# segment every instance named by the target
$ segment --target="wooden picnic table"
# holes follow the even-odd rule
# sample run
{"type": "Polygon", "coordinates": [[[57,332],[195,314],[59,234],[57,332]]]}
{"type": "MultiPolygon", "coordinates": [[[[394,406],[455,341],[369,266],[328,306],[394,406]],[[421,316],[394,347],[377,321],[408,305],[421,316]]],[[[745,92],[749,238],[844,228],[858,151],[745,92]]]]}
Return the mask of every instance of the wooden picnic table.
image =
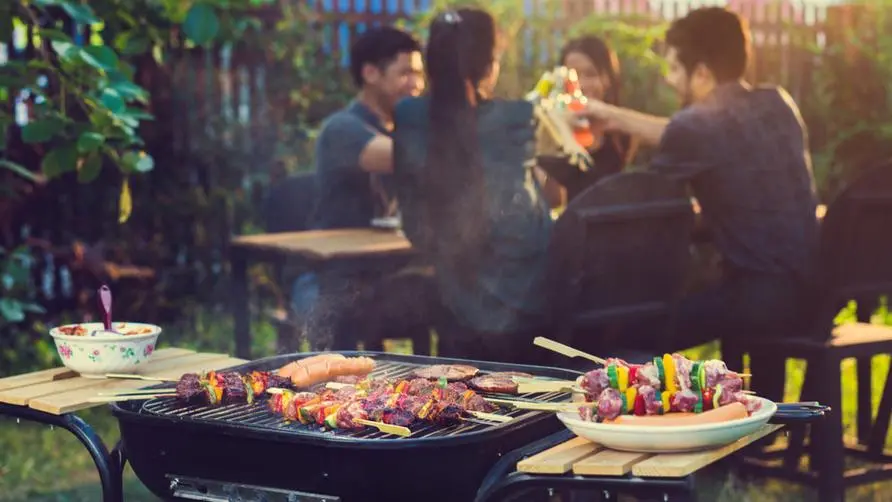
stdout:
{"type": "MultiPolygon", "coordinates": [[[[64,366],[0,379],[0,414],[30,421],[61,427],[75,435],[88,450],[99,472],[104,502],[117,502],[122,500],[121,479],[124,461],[119,443],[110,453],[100,437],[94,432],[91,426],[75,415],[76,411],[106,405],[89,401],[100,394],[123,392],[153,385],[158,382],[138,380],[84,378],[64,366]]],[[[185,373],[221,369],[243,364],[245,360],[218,353],[202,353],[180,348],[163,348],[157,350],[149,361],[140,371],[140,375],[159,378],[178,378],[185,373]]]]}
{"type": "Polygon", "coordinates": [[[690,453],[668,453],[654,454],[615,451],[576,436],[569,431],[563,431],[530,446],[508,454],[491,470],[477,495],[477,502],[491,502],[508,498],[509,494],[517,495],[521,491],[536,487],[579,492],[585,491],[599,496],[607,492],[614,501],[618,492],[663,500],[696,500],[696,495],[693,475],[702,469],[731,455],[758,440],[780,429],[782,425],[766,424],[756,432],[728,445],[714,449],[690,453]]]}
{"type": "Polygon", "coordinates": [[[411,244],[399,231],[366,228],[320,230],[237,236],[230,242],[231,281],[231,296],[235,335],[236,356],[249,359],[251,342],[249,300],[247,270],[250,262],[265,262],[280,266],[287,262],[296,262],[305,267],[317,272],[331,264],[348,262],[359,263],[370,270],[406,263],[415,254],[411,244]]]}

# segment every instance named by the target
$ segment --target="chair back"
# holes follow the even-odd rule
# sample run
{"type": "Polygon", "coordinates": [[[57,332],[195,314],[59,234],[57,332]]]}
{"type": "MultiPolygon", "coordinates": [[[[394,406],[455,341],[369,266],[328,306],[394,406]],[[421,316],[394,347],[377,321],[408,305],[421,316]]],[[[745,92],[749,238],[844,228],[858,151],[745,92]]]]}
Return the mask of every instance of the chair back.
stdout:
{"type": "Polygon", "coordinates": [[[830,204],[821,226],[821,240],[819,266],[818,272],[829,315],[836,315],[833,311],[851,299],[875,298],[881,295],[892,295],[892,161],[886,161],[866,171],[843,190],[830,204]]]}
{"type": "Polygon", "coordinates": [[[262,214],[266,231],[271,233],[308,230],[314,208],[316,196],[316,179],[314,173],[302,173],[288,177],[271,187],[264,202],[262,214]]]}
{"type": "Polygon", "coordinates": [[[692,203],[681,184],[655,173],[645,172],[629,172],[608,176],[583,192],[571,202],[556,223],[551,244],[554,260],[550,287],[555,301],[554,324],[558,330],[557,336],[568,342],[579,329],[641,320],[650,317],[668,316],[684,287],[691,257],[690,250],[694,218],[692,203]]]}

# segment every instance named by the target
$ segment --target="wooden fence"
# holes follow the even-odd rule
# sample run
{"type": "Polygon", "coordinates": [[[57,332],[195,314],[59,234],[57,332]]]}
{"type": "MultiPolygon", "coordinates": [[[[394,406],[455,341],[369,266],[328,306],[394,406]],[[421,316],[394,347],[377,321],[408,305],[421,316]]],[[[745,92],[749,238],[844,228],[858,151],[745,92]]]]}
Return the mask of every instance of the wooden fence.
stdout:
{"type": "MultiPolygon", "coordinates": [[[[157,121],[147,129],[149,146],[156,160],[156,170],[134,182],[135,211],[129,224],[119,227],[113,217],[119,175],[109,168],[90,186],[79,185],[68,175],[37,189],[17,210],[0,237],[0,246],[10,248],[30,238],[37,260],[33,275],[39,300],[55,312],[79,308],[99,281],[110,279],[90,266],[90,258],[115,262],[126,272],[117,278],[135,278],[135,288],[157,292],[161,300],[149,294],[134,301],[144,320],[161,320],[171,296],[195,294],[212,301],[225,299],[226,244],[231,234],[245,231],[247,224],[256,220],[256,202],[279,156],[278,147],[294,138],[283,137],[283,121],[269,95],[270,70],[263,54],[225,47],[212,50],[179,49],[167,67],[156,67],[150,58],[138,61],[138,80],[149,88],[157,121]]],[[[755,48],[754,80],[783,83],[799,101],[807,99],[814,56],[800,47],[824,44],[824,7],[806,2],[779,6],[752,1],[735,7],[752,20],[755,48]]],[[[430,0],[316,0],[315,7],[324,15],[325,47],[345,67],[346,49],[354,37],[368,27],[407,18],[430,7],[430,0]]],[[[705,2],[682,0],[565,0],[556,26],[563,26],[593,13],[622,16],[638,16],[650,23],[670,20],[705,2]]],[[[29,37],[18,36],[4,47],[10,58],[31,58],[34,50],[29,37]]],[[[28,97],[10,96],[8,106],[16,109],[20,124],[27,120],[28,97]]],[[[540,0],[523,0],[529,15],[536,16],[544,2],[540,0]]],[[[554,51],[537,58],[539,64],[554,60],[554,51]]],[[[29,167],[38,168],[40,158],[30,158],[29,167]]],[[[310,158],[299,159],[300,164],[309,165],[310,158]]]]}

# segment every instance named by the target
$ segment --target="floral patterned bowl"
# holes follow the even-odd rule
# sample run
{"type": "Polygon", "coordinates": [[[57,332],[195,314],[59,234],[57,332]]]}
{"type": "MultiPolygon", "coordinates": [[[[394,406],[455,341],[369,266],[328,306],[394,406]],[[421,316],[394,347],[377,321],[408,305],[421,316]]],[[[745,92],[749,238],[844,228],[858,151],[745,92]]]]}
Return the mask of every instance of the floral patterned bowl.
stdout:
{"type": "Polygon", "coordinates": [[[160,327],[154,325],[138,323],[114,323],[113,328],[120,332],[139,332],[140,334],[122,334],[105,332],[102,323],[84,323],[57,327],[50,330],[50,334],[54,339],[59,356],[65,366],[87,378],[105,378],[106,373],[136,373],[147,364],[155,349],[157,340],[162,331],[160,327]],[[70,335],[64,333],[82,327],[85,335],[70,335]]]}

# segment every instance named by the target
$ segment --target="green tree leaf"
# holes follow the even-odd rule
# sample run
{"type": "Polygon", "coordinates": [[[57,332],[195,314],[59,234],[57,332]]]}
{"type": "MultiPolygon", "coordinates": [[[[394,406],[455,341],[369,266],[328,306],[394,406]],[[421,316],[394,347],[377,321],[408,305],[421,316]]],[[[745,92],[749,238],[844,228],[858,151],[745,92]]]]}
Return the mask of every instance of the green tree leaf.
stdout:
{"type": "Polygon", "coordinates": [[[150,47],[150,39],[143,34],[132,31],[119,34],[115,39],[114,44],[115,48],[123,55],[140,55],[146,53],[150,47]]]}
{"type": "Polygon", "coordinates": [[[126,172],[131,173],[138,172],[143,173],[151,171],[154,167],[154,160],[150,155],[143,151],[128,151],[123,156],[122,161],[126,172]]]}
{"type": "Polygon", "coordinates": [[[81,134],[77,142],[77,148],[79,153],[88,153],[96,150],[105,142],[105,138],[102,134],[91,131],[88,131],[81,134]]]}
{"type": "Polygon", "coordinates": [[[132,200],[128,178],[125,177],[122,184],[119,200],[119,216],[118,223],[125,223],[129,218],[132,212],[132,200]]]}
{"type": "Polygon", "coordinates": [[[65,60],[72,60],[78,57],[80,53],[80,48],[72,43],[66,42],[64,41],[52,40],[51,45],[53,49],[59,57],[65,60]]]}
{"type": "Polygon", "coordinates": [[[99,20],[94,14],[92,9],[87,5],[70,1],[71,0],[66,0],[61,2],[60,2],[62,9],[75,21],[84,24],[94,24],[99,22],[99,20]]]}
{"type": "Polygon", "coordinates": [[[116,114],[122,111],[126,108],[125,102],[116,90],[109,88],[103,89],[100,97],[100,101],[103,106],[113,113],[116,114]]]}
{"type": "Polygon", "coordinates": [[[6,322],[15,323],[23,321],[25,318],[25,314],[20,301],[12,298],[0,298],[0,315],[6,322]]]}
{"type": "Polygon", "coordinates": [[[117,92],[126,101],[135,100],[144,103],[148,102],[149,95],[146,90],[134,83],[122,77],[111,82],[109,87],[117,92]]]}
{"type": "Polygon", "coordinates": [[[102,157],[98,152],[94,152],[84,158],[78,169],[78,181],[81,183],[88,183],[94,180],[100,173],[102,165],[102,157]]]}
{"type": "Polygon", "coordinates": [[[34,182],[38,182],[40,179],[37,174],[29,170],[23,166],[17,163],[4,159],[0,159],[0,168],[4,168],[9,170],[30,181],[34,182]]]}
{"type": "Polygon", "coordinates": [[[30,144],[47,142],[60,132],[64,127],[64,123],[59,119],[55,117],[48,117],[43,119],[30,122],[22,128],[22,140],[26,143],[30,144]]]}
{"type": "Polygon", "coordinates": [[[69,43],[73,43],[71,37],[65,33],[59,30],[51,28],[41,28],[39,31],[39,36],[47,40],[52,41],[57,41],[69,43]]]}
{"type": "Polygon", "coordinates": [[[84,61],[98,69],[105,70],[112,70],[117,68],[118,64],[118,57],[112,49],[107,46],[92,45],[83,49],[81,56],[84,61]]]}
{"type": "Polygon", "coordinates": [[[190,8],[186,16],[183,26],[186,36],[198,45],[205,45],[212,41],[217,35],[220,29],[220,22],[213,8],[207,4],[201,3],[197,3],[190,8]]]}
{"type": "Polygon", "coordinates": [[[46,154],[42,160],[41,165],[42,172],[46,177],[51,179],[64,173],[76,170],[77,166],[77,152],[74,144],[66,144],[55,148],[46,154]]]}

